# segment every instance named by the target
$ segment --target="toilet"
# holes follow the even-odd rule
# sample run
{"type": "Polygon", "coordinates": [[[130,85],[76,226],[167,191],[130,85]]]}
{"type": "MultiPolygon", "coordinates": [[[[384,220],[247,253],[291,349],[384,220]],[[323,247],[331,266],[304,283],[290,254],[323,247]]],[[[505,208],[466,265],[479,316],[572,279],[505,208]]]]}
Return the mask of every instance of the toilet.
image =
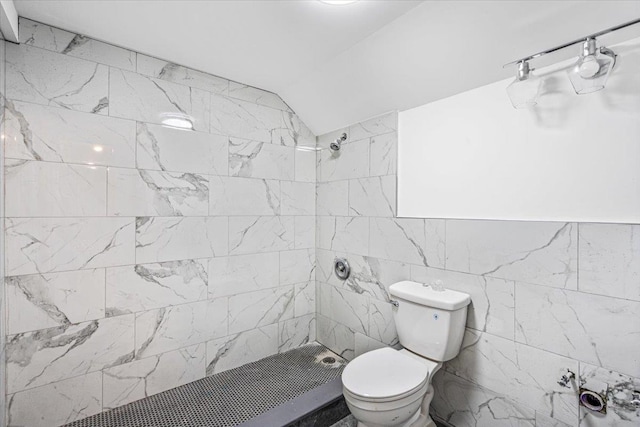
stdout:
{"type": "Polygon", "coordinates": [[[384,348],[362,354],[349,363],[342,374],[343,392],[347,404],[359,427],[436,427],[429,414],[429,406],[433,397],[432,378],[445,361],[451,360],[458,355],[462,343],[470,295],[452,290],[440,290],[425,284],[409,281],[403,281],[391,285],[390,290],[394,307],[394,319],[400,343],[404,348],[400,350],[384,348]]]}

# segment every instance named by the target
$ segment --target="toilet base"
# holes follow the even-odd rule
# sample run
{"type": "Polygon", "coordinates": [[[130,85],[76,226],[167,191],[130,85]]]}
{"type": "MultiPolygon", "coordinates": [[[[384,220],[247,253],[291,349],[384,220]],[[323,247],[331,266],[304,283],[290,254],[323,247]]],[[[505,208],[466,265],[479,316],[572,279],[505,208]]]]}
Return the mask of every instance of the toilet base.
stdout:
{"type": "MultiPolygon", "coordinates": [[[[425,415],[419,412],[414,417],[401,427],[437,427],[435,423],[429,415],[425,415]]],[[[357,423],[357,427],[370,427],[365,424],[359,421],[357,423]]]]}

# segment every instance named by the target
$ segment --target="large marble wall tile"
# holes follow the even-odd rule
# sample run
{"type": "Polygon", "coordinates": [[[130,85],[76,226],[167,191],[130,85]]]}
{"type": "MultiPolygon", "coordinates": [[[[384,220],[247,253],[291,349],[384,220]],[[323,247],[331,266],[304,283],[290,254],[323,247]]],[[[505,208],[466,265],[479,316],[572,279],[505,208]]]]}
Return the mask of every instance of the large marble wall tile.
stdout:
{"type": "Polygon", "coordinates": [[[276,130],[281,128],[282,124],[282,112],[278,110],[271,108],[222,96],[211,95],[211,131],[222,135],[270,143],[272,142],[272,136],[276,130]]]}
{"type": "Polygon", "coordinates": [[[309,315],[298,317],[279,323],[279,337],[278,352],[284,352],[314,342],[316,339],[316,321],[314,313],[309,315]]]}
{"type": "Polygon", "coordinates": [[[132,51],[63,30],[26,19],[20,17],[19,28],[20,43],[91,61],[97,62],[135,72],[136,62],[136,53],[132,51]]]}
{"type": "Polygon", "coordinates": [[[132,121],[73,111],[60,108],[50,107],[16,101],[7,101],[5,120],[5,157],[10,158],[110,166],[133,167],[135,163],[135,123],[132,121]]]}
{"type": "Polygon", "coordinates": [[[103,385],[103,406],[105,410],[114,408],[200,379],[205,376],[205,343],[135,361],[104,370],[103,385]]]}
{"type": "Polygon", "coordinates": [[[367,231],[369,227],[369,217],[333,217],[323,216],[317,218],[318,236],[317,235],[318,248],[364,255],[368,255],[369,245],[369,236],[367,231]]]}
{"type": "Polygon", "coordinates": [[[7,160],[5,164],[5,189],[6,205],[5,214],[10,217],[105,216],[107,197],[105,190],[107,169],[103,167],[64,164],[22,160],[7,160]]]}
{"type": "Polygon", "coordinates": [[[316,224],[316,217],[304,216],[296,216],[294,219],[294,248],[298,249],[315,248],[316,224]]]}
{"type": "Polygon", "coordinates": [[[294,287],[295,298],[294,305],[294,314],[296,317],[300,317],[314,314],[316,310],[316,297],[315,292],[316,290],[315,281],[311,281],[306,283],[296,284],[294,287]]]}
{"type": "Polygon", "coordinates": [[[396,132],[398,127],[398,116],[397,112],[391,112],[350,126],[348,134],[350,141],[355,141],[380,135],[396,132]]]}
{"type": "Polygon", "coordinates": [[[57,106],[74,110],[94,113],[107,114],[109,106],[109,78],[107,66],[27,46],[8,43],[6,47],[6,96],[10,99],[31,102],[36,104],[57,106]]]}
{"type": "Polygon", "coordinates": [[[15,218],[6,220],[6,271],[8,275],[16,275],[103,267],[130,263],[134,258],[134,220],[130,218],[15,218]]]}
{"type": "Polygon", "coordinates": [[[13,394],[8,397],[8,418],[7,422],[9,426],[47,427],[62,425],[102,412],[102,372],[94,372],[88,374],[36,388],[13,394]]]}
{"type": "Polygon", "coordinates": [[[316,265],[315,252],[313,249],[301,249],[303,250],[284,251],[280,252],[280,285],[301,283],[302,282],[309,282],[315,280],[315,269],[316,265]]]}
{"type": "Polygon", "coordinates": [[[272,136],[272,142],[279,145],[294,147],[302,147],[306,149],[315,148],[316,144],[316,138],[307,126],[301,121],[297,115],[290,111],[280,111],[281,122],[281,126],[273,131],[272,136]]]}
{"type": "Polygon", "coordinates": [[[294,308],[294,291],[293,286],[286,286],[282,287],[241,294],[229,297],[229,333],[233,334],[268,325],[281,321],[293,318],[294,308]]]}
{"type": "Polygon", "coordinates": [[[105,316],[105,274],[104,269],[90,269],[59,273],[39,274],[19,276],[11,276],[6,278],[6,290],[7,306],[11,308],[7,314],[7,334],[14,334],[59,326],[63,326],[101,318],[105,316]]]}
{"type": "Polygon", "coordinates": [[[318,341],[345,359],[350,360],[354,358],[355,341],[354,332],[347,327],[341,324],[336,322],[330,318],[322,315],[317,315],[317,337],[318,341]]]}
{"type": "Polygon", "coordinates": [[[210,215],[279,215],[281,211],[280,190],[280,182],[272,180],[231,177],[222,177],[210,176],[210,202],[209,211],[210,215]]]}
{"type": "Polygon", "coordinates": [[[108,316],[132,313],[174,305],[198,301],[207,298],[208,283],[207,264],[206,260],[185,260],[183,261],[170,261],[154,264],[142,264],[108,268],[106,272],[106,312],[108,316]]]}
{"type": "Polygon", "coordinates": [[[301,182],[316,182],[316,153],[315,149],[311,148],[297,146],[295,150],[294,160],[295,164],[295,180],[301,182]]]}
{"type": "Polygon", "coordinates": [[[568,369],[575,373],[578,368],[578,362],[561,356],[516,343],[512,341],[485,333],[467,330],[463,341],[461,353],[445,365],[446,371],[502,395],[510,396],[510,398],[535,410],[569,424],[574,424],[578,414],[577,388],[575,384],[564,385],[559,379],[566,374],[568,369]]]}
{"type": "Polygon", "coordinates": [[[368,334],[370,337],[391,346],[399,344],[397,333],[394,321],[393,311],[393,307],[389,302],[370,299],[369,315],[368,334]]]}
{"type": "Polygon", "coordinates": [[[168,307],[136,314],[135,323],[136,332],[135,341],[135,352],[136,359],[140,359],[204,342],[227,335],[228,319],[227,320],[228,302],[226,298],[215,299],[168,307]]]}
{"type": "Polygon", "coordinates": [[[577,420],[570,424],[565,423],[550,417],[546,415],[541,414],[540,412],[536,412],[535,420],[536,422],[536,427],[577,427],[577,420]]]}
{"type": "Polygon", "coordinates": [[[229,83],[228,96],[237,99],[286,111],[290,110],[286,104],[277,94],[257,88],[232,81],[229,83]]]}
{"type": "Polygon", "coordinates": [[[278,324],[273,324],[264,327],[243,332],[207,342],[206,352],[207,360],[206,376],[209,376],[250,363],[271,355],[277,353],[278,349],[278,324]]]}
{"type": "Polygon", "coordinates": [[[319,313],[332,319],[348,327],[355,332],[360,332],[368,335],[369,329],[369,313],[372,308],[370,305],[370,299],[366,296],[345,290],[326,284],[320,284],[318,288],[318,296],[320,308],[319,313]]]}
{"type": "Polygon", "coordinates": [[[640,302],[640,225],[606,224],[579,224],[579,291],[636,300],[640,302]]]}
{"type": "Polygon", "coordinates": [[[362,141],[344,144],[339,152],[335,153],[328,149],[323,149],[318,152],[317,176],[318,182],[334,181],[347,179],[362,178],[369,176],[369,139],[362,141]]]}
{"type": "Polygon", "coordinates": [[[496,335],[512,340],[514,339],[514,313],[515,307],[514,282],[485,276],[479,276],[411,265],[411,280],[423,283],[429,284],[436,280],[441,280],[445,288],[467,293],[471,296],[471,303],[468,307],[467,320],[467,327],[496,335]]]}
{"type": "Polygon", "coordinates": [[[339,181],[321,183],[317,183],[316,191],[317,201],[316,200],[317,215],[322,216],[345,216],[349,215],[349,181],[345,180],[339,181]]]}
{"type": "Polygon", "coordinates": [[[581,362],[580,367],[580,382],[584,387],[606,396],[607,400],[607,414],[597,414],[580,406],[580,426],[589,427],[628,427],[640,425],[640,408],[632,403],[634,394],[640,390],[640,378],[632,377],[581,362]],[[606,388],[595,388],[599,385],[606,385],[606,388]]]}
{"type": "Polygon", "coordinates": [[[134,343],[134,315],[128,315],[103,319],[20,334],[8,337],[7,350],[7,392],[11,393],[33,388],[124,363],[133,359],[134,343]]]}
{"type": "Polygon", "coordinates": [[[184,130],[146,123],[137,123],[136,166],[141,169],[170,171],[220,175],[228,175],[228,143],[227,138],[219,135],[184,130]]]}
{"type": "Polygon", "coordinates": [[[388,134],[377,136],[371,139],[370,150],[370,176],[393,175],[397,173],[397,134],[395,133],[388,134]]]}
{"type": "Polygon", "coordinates": [[[161,123],[167,116],[176,115],[186,118],[191,121],[194,129],[198,131],[209,131],[209,93],[200,89],[187,87],[159,79],[148,78],[142,75],[117,69],[111,67],[109,81],[110,85],[109,94],[110,99],[109,114],[113,116],[153,123],[161,123]]]}
{"type": "Polygon", "coordinates": [[[577,289],[577,226],[572,223],[493,221],[448,220],[446,234],[447,255],[446,268],[452,270],[568,289],[577,289]]]}
{"type": "Polygon", "coordinates": [[[294,248],[294,217],[288,217],[272,216],[268,217],[229,217],[229,254],[242,254],[268,252],[274,251],[289,250],[294,248]]]}
{"type": "Polygon", "coordinates": [[[295,167],[294,148],[277,145],[261,141],[254,141],[235,138],[230,138],[228,146],[229,154],[229,175],[241,177],[286,180],[294,180],[295,167]]]}
{"type": "Polygon", "coordinates": [[[209,297],[225,296],[271,288],[279,286],[279,254],[275,252],[261,254],[239,255],[224,257],[212,258],[209,263],[209,297]]]}
{"type": "Polygon", "coordinates": [[[197,216],[207,215],[209,208],[209,183],[206,176],[197,174],[164,172],[134,169],[109,168],[108,187],[108,215],[113,216],[197,216]]]}
{"type": "Polygon", "coordinates": [[[137,72],[151,77],[172,82],[204,90],[215,93],[226,93],[228,86],[228,80],[223,78],[192,69],[142,54],[137,54],[137,72]]]}
{"type": "Polygon", "coordinates": [[[444,268],[445,240],[445,220],[400,219],[384,218],[371,218],[370,239],[370,255],[381,258],[440,268],[444,268]]]}
{"type": "Polygon", "coordinates": [[[281,192],[282,214],[285,215],[304,215],[311,216],[315,215],[315,184],[313,183],[291,182],[285,181],[281,183],[281,192]]]}
{"type": "Polygon", "coordinates": [[[640,337],[640,302],[618,299],[519,283],[516,286],[516,339],[520,342],[600,366],[610,368],[625,374],[640,377],[640,337]]]}
{"type": "Polygon", "coordinates": [[[136,229],[135,258],[138,263],[149,263],[200,258],[207,258],[215,256],[225,256],[228,252],[228,219],[224,217],[180,217],[170,218],[148,217],[138,217],[136,221],[136,229]]]}
{"type": "Polygon", "coordinates": [[[396,176],[382,176],[380,177],[365,178],[349,181],[349,215],[385,217],[394,217],[396,213],[396,176]]]}
{"type": "Polygon", "coordinates": [[[375,340],[371,338],[366,335],[356,332],[355,335],[355,358],[365,353],[382,348],[389,346],[379,341],[375,340]]]}
{"type": "Polygon", "coordinates": [[[518,404],[507,397],[485,389],[446,372],[438,372],[433,381],[435,393],[430,409],[432,414],[439,419],[457,427],[510,427],[514,426],[523,427],[528,426],[532,427],[537,426],[535,411],[523,405],[518,404]]]}

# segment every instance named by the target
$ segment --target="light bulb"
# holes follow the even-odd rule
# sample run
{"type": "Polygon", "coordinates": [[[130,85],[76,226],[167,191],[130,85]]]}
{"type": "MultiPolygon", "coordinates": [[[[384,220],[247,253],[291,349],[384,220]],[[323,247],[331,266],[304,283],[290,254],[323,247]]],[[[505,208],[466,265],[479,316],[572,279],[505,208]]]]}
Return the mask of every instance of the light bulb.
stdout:
{"type": "Polygon", "coordinates": [[[518,69],[516,77],[512,83],[507,88],[507,92],[513,107],[517,109],[530,108],[536,105],[538,99],[541,81],[538,77],[532,74],[528,62],[522,61],[518,63],[518,69]]]}
{"type": "Polygon", "coordinates": [[[583,78],[591,78],[595,76],[600,69],[600,65],[594,55],[590,55],[583,58],[582,63],[578,67],[578,74],[583,78]]]}
{"type": "Polygon", "coordinates": [[[616,55],[610,50],[603,47],[597,49],[595,38],[589,38],[582,43],[580,57],[573,67],[568,70],[568,75],[574,89],[577,94],[585,94],[594,92],[604,88],[615,63],[616,55]]]}

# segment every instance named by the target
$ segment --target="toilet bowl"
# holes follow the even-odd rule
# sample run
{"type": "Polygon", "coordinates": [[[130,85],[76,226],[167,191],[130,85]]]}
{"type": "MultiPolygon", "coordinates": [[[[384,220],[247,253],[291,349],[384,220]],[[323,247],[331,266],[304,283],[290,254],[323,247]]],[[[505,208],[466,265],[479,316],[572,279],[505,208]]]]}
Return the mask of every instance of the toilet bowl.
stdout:
{"type": "Polygon", "coordinates": [[[384,348],[364,354],[348,364],[342,376],[344,398],[351,412],[358,421],[358,427],[416,427],[429,426],[430,418],[420,410],[427,399],[427,410],[432,397],[429,393],[432,389],[430,385],[432,376],[439,368],[441,364],[420,357],[405,350],[398,351],[391,348],[384,348]]]}

